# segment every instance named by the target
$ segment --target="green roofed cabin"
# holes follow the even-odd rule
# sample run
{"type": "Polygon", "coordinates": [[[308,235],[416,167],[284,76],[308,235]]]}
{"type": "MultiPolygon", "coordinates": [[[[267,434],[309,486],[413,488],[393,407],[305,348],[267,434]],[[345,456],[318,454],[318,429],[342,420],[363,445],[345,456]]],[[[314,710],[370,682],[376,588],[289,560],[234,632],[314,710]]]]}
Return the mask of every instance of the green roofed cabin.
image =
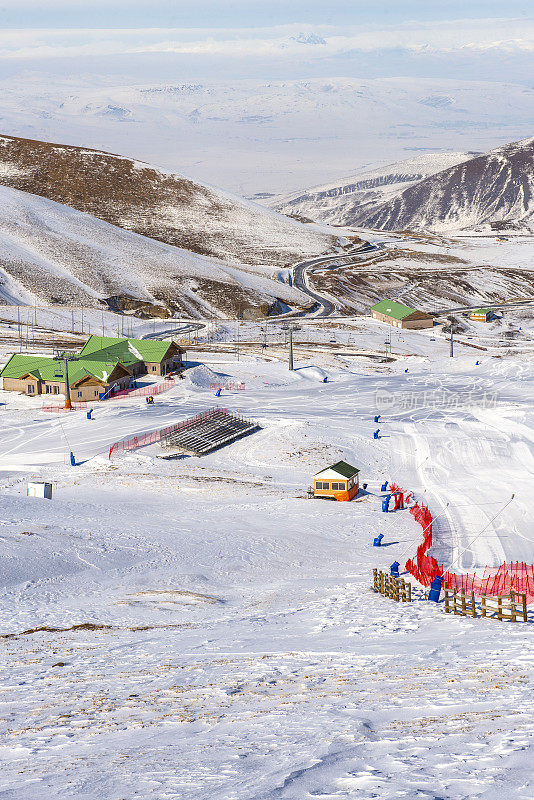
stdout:
{"type": "Polygon", "coordinates": [[[474,321],[485,322],[489,322],[493,314],[493,309],[489,308],[481,308],[472,311],[470,315],[470,319],[474,321]]]}
{"type": "MultiPolygon", "coordinates": [[[[94,401],[115,392],[129,388],[133,379],[144,374],[162,376],[182,366],[182,349],[172,341],[138,340],[91,336],[76,359],[68,361],[68,373],[71,396],[74,401],[94,401]]],[[[4,390],[22,392],[31,396],[41,394],[52,395],[65,394],[64,361],[59,359],[21,354],[13,354],[0,373],[4,390]]]]}
{"type": "Polygon", "coordinates": [[[406,329],[421,329],[433,327],[433,318],[430,314],[391,300],[383,300],[371,307],[371,316],[375,319],[382,321],[399,328],[406,329]]]}

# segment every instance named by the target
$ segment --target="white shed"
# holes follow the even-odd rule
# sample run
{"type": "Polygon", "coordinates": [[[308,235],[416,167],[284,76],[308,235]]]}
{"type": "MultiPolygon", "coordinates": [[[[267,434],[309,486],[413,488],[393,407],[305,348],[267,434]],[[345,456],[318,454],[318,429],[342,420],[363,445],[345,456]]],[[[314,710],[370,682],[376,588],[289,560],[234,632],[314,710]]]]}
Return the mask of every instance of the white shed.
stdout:
{"type": "Polygon", "coordinates": [[[52,499],[52,483],[44,482],[29,482],[27,488],[27,497],[37,497],[49,499],[52,499]]]}

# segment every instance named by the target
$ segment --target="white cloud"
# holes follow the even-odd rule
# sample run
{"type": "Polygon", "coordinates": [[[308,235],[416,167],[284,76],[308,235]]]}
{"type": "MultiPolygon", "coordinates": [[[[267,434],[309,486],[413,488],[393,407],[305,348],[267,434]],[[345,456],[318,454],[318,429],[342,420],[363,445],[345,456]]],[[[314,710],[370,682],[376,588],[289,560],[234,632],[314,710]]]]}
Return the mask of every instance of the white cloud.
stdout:
{"type": "Polygon", "coordinates": [[[76,29],[4,30],[0,35],[0,58],[19,59],[75,58],[79,56],[91,56],[175,54],[182,55],[285,59],[302,55],[304,47],[308,59],[334,57],[354,52],[369,53],[395,49],[418,53],[451,53],[464,51],[483,52],[492,49],[523,52],[534,51],[534,20],[503,19],[499,20],[459,20],[437,23],[409,23],[388,27],[370,26],[366,28],[340,29],[331,26],[305,27],[295,25],[253,29],[190,29],[170,28],[76,29]]]}

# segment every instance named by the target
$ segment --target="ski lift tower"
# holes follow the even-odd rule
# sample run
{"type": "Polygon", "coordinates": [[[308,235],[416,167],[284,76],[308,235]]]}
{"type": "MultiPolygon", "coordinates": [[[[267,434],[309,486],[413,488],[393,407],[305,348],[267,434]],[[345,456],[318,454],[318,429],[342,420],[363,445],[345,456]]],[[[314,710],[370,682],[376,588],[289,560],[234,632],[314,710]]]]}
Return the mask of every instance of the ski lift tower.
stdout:
{"type": "Polygon", "coordinates": [[[289,371],[293,371],[294,368],[293,363],[293,333],[296,331],[301,330],[301,327],[294,323],[290,323],[288,324],[282,325],[282,329],[288,332],[289,336],[289,371]]]}
{"type": "Polygon", "coordinates": [[[64,408],[67,410],[71,410],[72,406],[70,394],[70,385],[68,377],[68,365],[69,361],[78,360],[78,355],[76,354],[65,351],[56,351],[53,358],[59,361],[63,361],[64,376],[65,384],[65,403],[64,408]]]}

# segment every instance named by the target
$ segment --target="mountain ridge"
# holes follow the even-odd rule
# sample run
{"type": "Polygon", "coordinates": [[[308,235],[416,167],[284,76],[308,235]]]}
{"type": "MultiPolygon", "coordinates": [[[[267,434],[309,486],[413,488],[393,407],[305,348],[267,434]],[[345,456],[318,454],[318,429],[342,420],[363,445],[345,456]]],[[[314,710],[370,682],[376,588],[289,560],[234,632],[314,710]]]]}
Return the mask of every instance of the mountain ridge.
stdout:
{"type": "Polygon", "coordinates": [[[407,188],[394,198],[371,209],[361,208],[353,214],[353,224],[385,230],[426,229],[437,232],[470,229],[485,225],[495,228],[518,227],[531,228],[534,223],[534,136],[500,147],[439,172],[407,188]]]}

